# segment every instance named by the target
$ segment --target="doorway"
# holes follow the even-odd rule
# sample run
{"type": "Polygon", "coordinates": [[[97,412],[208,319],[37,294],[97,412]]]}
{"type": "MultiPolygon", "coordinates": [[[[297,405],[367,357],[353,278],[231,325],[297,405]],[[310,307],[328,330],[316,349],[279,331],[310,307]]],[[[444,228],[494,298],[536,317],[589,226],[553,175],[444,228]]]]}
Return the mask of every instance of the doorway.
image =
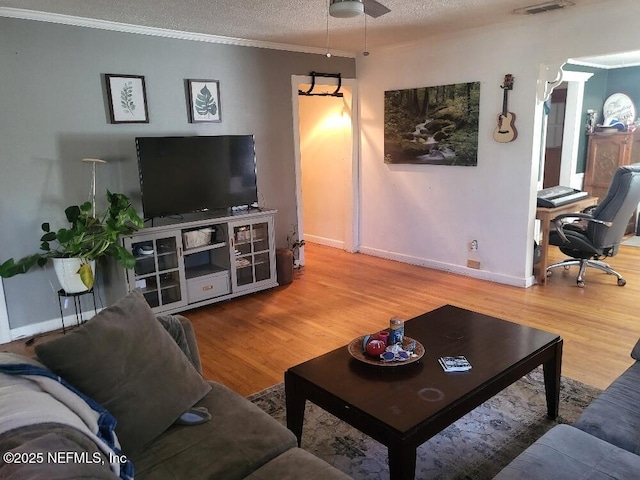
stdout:
{"type": "MultiPolygon", "coordinates": [[[[356,251],[357,239],[358,144],[353,133],[357,131],[356,96],[355,80],[343,78],[340,92],[344,96],[307,96],[298,94],[298,90],[309,91],[311,78],[306,76],[294,76],[292,80],[294,144],[295,150],[297,220],[299,237],[307,242],[317,243],[352,252],[356,251]]],[[[329,93],[337,91],[337,79],[324,78],[315,84],[313,93],[329,93]]],[[[302,248],[297,261],[304,266],[304,248],[302,248]]]]}

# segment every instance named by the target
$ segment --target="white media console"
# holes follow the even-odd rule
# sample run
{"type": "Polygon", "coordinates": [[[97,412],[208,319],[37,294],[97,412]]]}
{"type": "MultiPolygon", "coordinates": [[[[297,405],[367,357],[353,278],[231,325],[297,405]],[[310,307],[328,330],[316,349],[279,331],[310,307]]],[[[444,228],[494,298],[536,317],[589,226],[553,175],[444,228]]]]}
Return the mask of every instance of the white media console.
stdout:
{"type": "Polygon", "coordinates": [[[276,277],[274,221],[276,210],[252,209],[231,212],[217,213],[207,212],[183,215],[180,219],[164,218],[156,219],[153,225],[121,239],[122,245],[136,257],[135,269],[126,270],[113,265],[105,281],[109,305],[132,289],[139,288],[155,313],[174,313],[270,288],[278,285],[276,277]]]}

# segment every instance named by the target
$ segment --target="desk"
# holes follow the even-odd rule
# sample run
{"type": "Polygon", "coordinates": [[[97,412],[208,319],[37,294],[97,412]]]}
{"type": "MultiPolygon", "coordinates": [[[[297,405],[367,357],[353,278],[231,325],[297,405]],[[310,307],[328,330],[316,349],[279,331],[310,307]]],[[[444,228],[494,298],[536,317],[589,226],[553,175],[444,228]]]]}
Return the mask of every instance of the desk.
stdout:
{"type": "Polygon", "coordinates": [[[589,197],[561,206],[553,208],[537,207],[536,212],[536,219],[539,219],[541,224],[541,231],[542,239],[539,247],[541,255],[539,264],[538,283],[542,285],[546,284],[546,272],[548,264],[549,233],[551,229],[551,221],[557,216],[561,214],[578,212],[586,208],[597,204],[599,197],[589,197]]]}

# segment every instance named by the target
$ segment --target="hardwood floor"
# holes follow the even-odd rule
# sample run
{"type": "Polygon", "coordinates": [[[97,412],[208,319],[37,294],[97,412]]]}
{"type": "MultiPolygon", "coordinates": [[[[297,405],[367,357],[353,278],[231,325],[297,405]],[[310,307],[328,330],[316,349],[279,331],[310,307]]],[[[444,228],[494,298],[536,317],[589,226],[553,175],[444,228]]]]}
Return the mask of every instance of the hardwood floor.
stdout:
{"type": "MultiPolygon", "coordinates": [[[[355,337],[387,327],[390,316],[410,318],[445,304],[450,304],[560,334],[564,339],[563,375],[603,389],[633,362],[629,353],[640,335],[640,323],[637,312],[640,289],[640,274],[636,267],[640,259],[640,248],[623,246],[611,263],[628,280],[626,287],[619,287],[613,277],[598,271],[588,271],[583,290],[575,285],[576,268],[566,272],[557,270],[545,286],[534,286],[527,289],[503,285],[359,254],[354,254],[314,244],[306,244],[307,264],[292,284],[185,313],[194,323],[203,360],[205,378],[217,380],[246,396],[283,380],[283,371],[289,367],[346,344],[355,337]]],[[[556,249],[551,249],[551,261],[561,260],[564,256],[556,249]]]]}
{"type": "MultiPolygon", "coordinates": [[[[592,270],[587,273],[585,289],[578,288],[575,283],[576,268],[566,273],[558,269],[544,287],[537,285],[527,289],[503,285],[360,254],[352,254],[308,242],[306,249],[307,265],[297,273],[292,284],[183,313],[193,322],[198,339],[205,378],[221,382],[243,395],[254,393],[281,381],[287,368],[346,344],[355,337],[387,327],[390,316],[412,317],[446,304],[451,304],[559,334],[565,339],[562,374],[603,389],[633,362],[629,353],[640,335],[640,323],[637,312],[640,295],[640,248],[622,246],[618,255],[609,262],[628,280],[625,287],[618,287],[614,277],[592,270]]],[[[1,349],[24,351],[24,340],[1,349]]],[[[564,258],[557,248],[550,249],[551,262],[564,258]]]]}

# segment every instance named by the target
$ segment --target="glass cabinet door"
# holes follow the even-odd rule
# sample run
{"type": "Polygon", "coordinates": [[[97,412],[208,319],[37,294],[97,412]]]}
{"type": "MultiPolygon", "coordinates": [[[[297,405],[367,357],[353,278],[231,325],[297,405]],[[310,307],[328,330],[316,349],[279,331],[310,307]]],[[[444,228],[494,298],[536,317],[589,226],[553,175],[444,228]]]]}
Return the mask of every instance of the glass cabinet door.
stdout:
{"type": "Polygon", "coordinates": [[[157,312],[182,305],[186,305],[184,278],[181,259],[182,253],[179,235],[158,235],[139,236],[125,241],[125,247],[129,249],[136,258],[136,263],[132,271],[128,272],[130,288],[139,288],[150,306],[157,312]]]}
{"type": "Polygon", "coordinates": [[[233,279],[235,286],[249,288],[259,282],[266,281],[272,279],[273,255],[269,247],[270,243],[271,227],[269,222],[258,222],[256,223],[235,223],[231,231],[234,258],[232,262],[233,279]]]}

